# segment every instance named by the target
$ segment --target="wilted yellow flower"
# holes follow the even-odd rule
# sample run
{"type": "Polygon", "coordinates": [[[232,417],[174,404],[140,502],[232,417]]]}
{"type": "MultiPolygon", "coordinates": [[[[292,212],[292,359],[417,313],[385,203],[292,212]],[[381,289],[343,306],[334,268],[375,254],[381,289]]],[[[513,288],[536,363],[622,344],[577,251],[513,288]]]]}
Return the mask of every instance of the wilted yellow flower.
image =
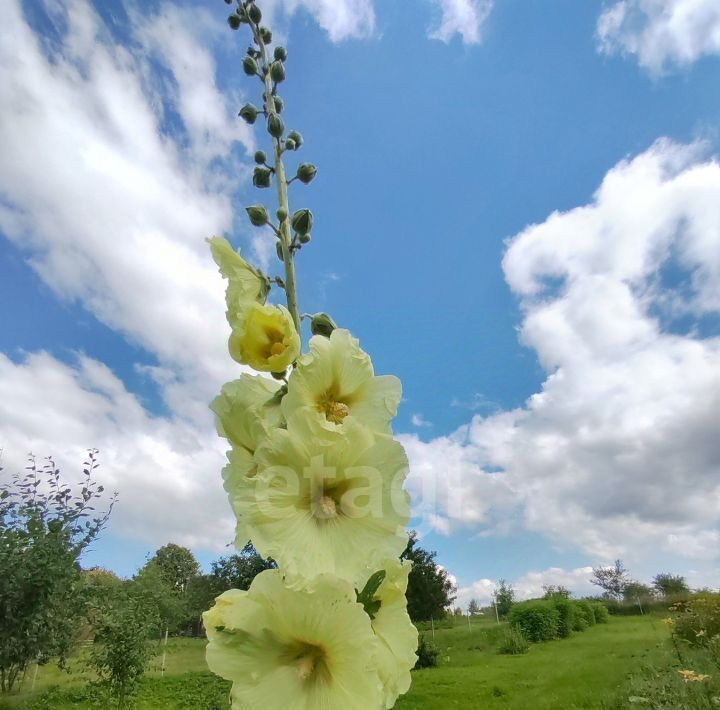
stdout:
{"type": "Polygon", "coordinates": [[[662,623],[666,625],[667,627],[671,628],[673,627],[675,622],[672,618],[669,617],[667,618],[662,619],[662,623]]]}
{"type": "Polygon", "coordinates": [[[261,305],[254,303],[247,310],[230,336],[229,345],[230,354],[238,362],[246,364],[259,371],[270,372],[283,372],[294,362],[300,351],[300,339],[290,314],[284,306],[261,305]]]}
{"type": "Polygon", "coordinates": [[[236,327],[243,314],[252,303],[264,304],[270,287],[268,279],[243,259],[231,246],[226,239],[219,237],[214,237],[208,240],[213,258],[218,266],[221,274],[229,282],[226,291],[227,319],[232,328],[236,327]]]}
{"type": "Polygon", "coordinates": [[[384,689],[385,707],[392,708],[399,696],[409,690],[411,683],[410,672],[415,665],[417,659],[418,633],[411,621],[407,612],[406,592],[411,562],[400,562],[396,557],[377,564],[378,570],[385,570],[386,576],[373,598],[380,602],[380,607],[371,622],[374,631],[380,643],[378,649],[380,674],[384,689]]]}
{"type": "Polygon", "coordinates": [[[287,418],[301,407],[314,414],[327,428],[337,428],[349,414],[355,416],[367,427],[375,432],[390,433],[390,420],[395,416],[401,396],[401,383],[395,376],[374,376],[373,366],[368,355],[360,349],[358,342],[346,329],[334,329],[329,338],[319,335],[312,337],[309,344],[310,352],[300,358],[289,380],[287,395],[283,399],[282,406],[287,418]]]}
{"type": "Polygon", "coordinates": [[[702,629],[695,633],[697,638],[703,637],[706,635],[706,631],[703,629],[702,629]]]}
{"type": "Polygon", "coordinates": [[[701,682],[707,680],[712,676],[707,675],[699,674],[692,670],[679,670],[678,672],[686,683],[691,682],[701,682]]]}
{"type": "MultiPolygon", "coordinates": [[[[292,575],[333,573],[355,584],[373,560],[399,556],[407,542],[405,527],[409,517],[409,495],[401,488],[409,466],[402,445],[388,437],[376,437],[355,420],[347,422],[343,430],[330,431],[301,411],[288,419],[288,429],[274,429],[254,454],[258,469],[251,488],[235,510],[247,522],[248,535],[262,555],[272,557],[292,575]]],[[[243,545],[247,539],[237,539],[237,545],[243,545]]]]}
{"type": "Polygon", "coordinates": [[[351,584],[328,575],[322,575],[300,585],[288,586],[281,570],[268,570],[257,575],[247,592],[231,590],[218,597],[214,607],[203,615],[208,637],[207,662],[213,672],[233,682],[231,695],[235,709],[290,710],[365,710],[381,707],[382,697],[375,650],[377,642],[372,633],[369,617],[358,602],[351,584]]]}

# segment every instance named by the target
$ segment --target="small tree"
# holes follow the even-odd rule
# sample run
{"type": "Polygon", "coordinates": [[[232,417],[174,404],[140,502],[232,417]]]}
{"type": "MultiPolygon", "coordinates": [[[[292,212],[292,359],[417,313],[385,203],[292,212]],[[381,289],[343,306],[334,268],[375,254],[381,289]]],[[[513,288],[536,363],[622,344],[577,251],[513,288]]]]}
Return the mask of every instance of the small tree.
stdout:
{"type": "Polygon", "coordinates": [[[456,588],[445,569],[435,563],[436,552],[428,552],[417,545],[417,534],[412,531],[407,546],[400,559],[410,560],[413,564],[409,574],[406,596],[408,604],[408,612],[412,621],[427,621],[433,618],[441,618],[445,616],[447,608],[451,605],[455,598],[456,588]]]}
{"type": "Polygon", "coordinates": [[[503,578],[498,581],[498,586],[493,593],[498,617],[505,618],[510,612],[515,600],[515,591],[511,584],[507,583],[503,578]]]}
{"type": "Polygon", "coordinates": [[[653,600],[655,594],[653,588],[636,580],[631,580],[625,583],[623,590],[623,601],[630,603],[638,603],[642,604],[653,600]]]}
{"type": "Polygon", "coordinates": [[[593,568],[593,578],[588,580],[593,584],[603,589],[605,597],[619,601],[623,599],[624,588],[628,582],[628,571],[623,565],[621,560],[616,560],[613,567],[601,567],[593,568]]]}
{"type": "Polygon", "coordinates": [[[193,553],[187,548],[172,543],[168,543],[156,551],[152,558],[146,563],[145,567],[156,566],[162,580],[172,592],[181,593],[186,589],[190,580],[200,574],[200,567],[193,553]]]}
{"type": "Polygon", "coordinates": [[[31,662],[47,663],[51,656],[58,656],[62,665],[76,638],[86,599],[78,559],[87,546],[96,539],[108,520],[115,498],[111,498],[106,513],[95,513],[95,504],[102,496],[104,489],[93,480],[97,465],[97,451],[91,450],[84,464],[83,479],[76,487],[66,484],[51,457],[40,468],[32,455],[24,475],[15,475],[8,484],[0,485],[0,606],[2,613],[0,628],[0,690],[8,693],[31,662]]]}
{"type": "Polygon", "coordinates": [[[690,590],[687,584],[685,577],[678,575],[673,575],[669,573],[658,573],[653,580],[653,585],[657,592],[664,597],[683,596],[689,594],[690,590]]]}
{"type": "Polygon", "coordinates": [[[474,615],[480,613],[480,607],[477,601],[473,597],[470,601],[468,605],[468,615],[474,615]]]}
{"type": "Polygon", "coordinates": [[[543,598],[548,599],[555,597],[559,597],[570,598],[572,592],[566,587],[562,585],[543,585],[543,598]]]}
{"type": "Polygon", "coordinates": [[[255,577],[262,571],[277,568],[276,563],[270,558],[262,558],[253,547],[252,543],[248,542],[240,553],[220,558],[211,565],[211,575],[214,579],[218,594],[232,588],[236,589],[247,590],[255,577]]]}

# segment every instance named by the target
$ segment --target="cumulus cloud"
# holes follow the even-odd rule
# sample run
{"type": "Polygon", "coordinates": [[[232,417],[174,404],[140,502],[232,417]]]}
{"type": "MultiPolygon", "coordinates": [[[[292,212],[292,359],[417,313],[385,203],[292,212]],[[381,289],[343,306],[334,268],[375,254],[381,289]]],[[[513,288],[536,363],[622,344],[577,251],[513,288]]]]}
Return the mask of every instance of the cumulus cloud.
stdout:
{"type": "Polygon", "coordinates": [[[141,537],[146,541],[160,544],[169,539],[184,545],[219,550],[232,539],[234,522],[219,482],[218,472],[223,463],[223,446],[209,426],[201,428],[181,418],[152,416],[104,364],[80,354],[72,365],[65,364],[45,353],[34,353],[15,363],[0,353],[0,429],[2,433],[2,463],[5,475],[23,471],[25,454],[31,451],[40,456],[52,454],[67,481],[77,480],[88,445],[100,449],[98,479],[109,491],[119,491],[119,501],[111,520],[112,531],[122,536],[141,537]]]}
{"type": "Polygon", "coordinates": [[[650,71],[657,74],[673,65],[680,66],[691,64],[702,56],[720,53],[720,5],[714,0],[621,0],[603,10],[598,20],[597,33],[600,50],[608,54],[621,53],[636,55],[639,64],[650,71]]]}
{"type": "Polygon", "coordinates": [[[720,337],[710,335],[710,325],[720,312],[720,164],[704,156],[702,145],[682,146],[663,139],[632,160],[624,160],[609,171],[591,203],[564,213],[555,213],[510,240],[503,264],[507,282],[520,298],[523,320],[520,332],[523,343],[535,350],[548,375],[541,390],[520,409],[476,418],[453,435],[424,443],[406,438],[412,469],[413,491],[421,502],[423,492],[437,493],[426,512],[441,515],[445,528],[469,524],[493,527],[500,511],[517,504],[524,527],[579,547],[601,561],[628,555],[630,559],[660,549],[699,559],[716,556],[720,509],[720,337]]]}
{"type": "Polygon", "coordinates": [[[437,39],[447,43],[451,41],[455,34],[459,34],[465,44],[478,44],[482,38],[482,28],[492,10],[494,0],[435,0],[439,6],[441,15],[438,25],[429,30],[428,35],[431,39],[437,39]]]}

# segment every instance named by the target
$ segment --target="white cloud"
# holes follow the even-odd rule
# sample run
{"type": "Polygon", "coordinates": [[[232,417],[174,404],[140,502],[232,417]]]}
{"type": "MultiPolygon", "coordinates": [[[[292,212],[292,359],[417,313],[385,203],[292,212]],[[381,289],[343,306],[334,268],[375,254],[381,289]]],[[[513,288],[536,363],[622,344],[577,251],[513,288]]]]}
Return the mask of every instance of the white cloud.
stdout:
{"type": "Polygon", "coordinates": [[[26,454],[31,451],[39,456],[53,455],[67,481],[77,480],[88,447],[100,449],[98,479],[109,491],[119,491],[119,500],[111,519],[111,531],[121,536],[136,537],[159,545],[169,540],[189,546],[220,550],[232,539],[234,522],[219,481],[219,470],[223,464],[223,443],[215,436],[209,421],[203,428],[178,417],[151,416],[105,365],[81,354],[71,367],[44,353],[34,353],[15,363],[0,353],[0,430],[2,434],[2,477],[23,471],[26,454]]]}
{"type": "Polygon", "coordinates": [[[720,4],[715,0],[620,0],[603,11],[598,19],[597,32],[600,50],[608,54],[623,53],[636,55],[640,65],[654,73],[659,73],[673,65],[689,65],[702,56],[720,53],[720,4]]]}
{"type": "Polygon", "coordinates": [[[455,34],[459,34],[465,44],[478,44],[482,38],[482,29],[485,22],[491,13],[493,5],[493,0],[435,0],[439,6],[441,16],[438,26],[431,29],[428,33],[429,38],[436,39],[446,42],[450,42],[455,34]]]}
{"type": "Polygon", "coordinates": [[[433,427],[432,423],[428,421],[424,418],[422,414],[418,413],[414,413],[411,417],[411,421],[412,425],[419,428],[426,427],[433,427]]]}
{"type": "Polygon", "coordinates": [[[411,463],[411,480],[419,511],[431,526],[430,514],[441,515],[446,525],[493,526],[512,519],[508,511],[519,505],[525,527],[586,551],[599,561],[674,553],[697,559],[716,557],[720,509],[720,338],[701,334],[702,318],[717,318],[720,308],[720,164],[704,157],[702,145],[680,146],[664,139],[636,158],[620,162],[606,176],[591,203],[565,213],[554,213],[542,224],[531,225],[510,241],[503,265],[508,283],[521,298],[523,343],[533,348],[549,374],[541,391],[530,398],[523,409],[476,418],[453,435],[423,443],[412,437],[405,437],[411,463]]]}
{"type": "Polygon", "coordinates": [[[372,35],[375,28],[375,14],[372,0],[272,0],[263,4],[267,24],[284,34],[286,24],[297,11],[303,10],[309,13],[328,34],[332,42],[338,42],[352,38],[364,38],[372,35]]]}

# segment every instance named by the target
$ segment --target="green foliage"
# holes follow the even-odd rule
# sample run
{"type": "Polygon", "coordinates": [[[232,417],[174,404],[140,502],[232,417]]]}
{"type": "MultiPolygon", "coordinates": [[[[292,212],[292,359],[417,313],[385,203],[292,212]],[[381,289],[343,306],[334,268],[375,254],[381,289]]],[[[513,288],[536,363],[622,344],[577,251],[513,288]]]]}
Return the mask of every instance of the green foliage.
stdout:
{"type": "Polygon", "coordinates": [[[417,545],[417,533],[411,532],[407,547],[401,555],[401,559],[412,561],[413,565],[410,571],[406,595],[408,603],[408,612],[412,621],[426,621],[432,618],[437,619],[444,617],[447,609],[455,598],[456,589],[445,570],[438,566],[435,562],[436,553],[427,551],[417,545]]]}
{"type": "Polygon", "coordinates": [[[171,543],[169,543],[158,549],[146,565],[144,569],[152,566],[156,567],[163,583],[173,592],[181,592],[185,590],[190,580],[200,574],[200,567],[192,552],[187,548],[171,543]]]}
{"type": "Polygon", "coordinates": [[[559,638],[566,638],[570,636],[573,630],[584,630],[581,628],[576,628],[577,620],[576,608],[573,602],[565,596],[561,594],[554,594],[546,599],[557,612],[557,620],[556,633],[559,638]]]}
{"type": "Polygon", "coordinates": [[[655,593],[652,587],[635,580],[631,580],[626,583],[622,591],[623,601],[632,604],[632,603],[639,604],[644,606],[653,601],[655,597],[655,593]]]}
{"type": "Polygon", "coordinates": [[[262,558],[257,552],[251,543],[247,543],[240,553],[222,557],[212,563],[211,577],[213,578],[218,594],[230,589],[247,590],[254,579],[260,572],[278,567],[272,558],[262,558]]]}
{"type": "Polygon", "coordinates": [[[473,615],[480,613],[481,609],[478,603],[475,599],[471,599],[468,606],[468,614],[473,615]]]}
{"type": "Polygon", "coordinates": [[[113,497],[106,513],[95,513],[95,504],[102,496],[103,488],[92,479],[97,466],[96,451],[91,450],[84,464],[84,477],[75,489],[63,480],[51,457],[39,468],[32,456],[24,476],[17,475],[0,487],[0,606],[2,610],[0,629],[0,691],[9,692],[31,662],[47,663],[54,655],[63,663],[76,638],[86,601],[78,559],[85,548],[97,537],[107,521],[114,502],[113,497]]]}
{"type": "Polygon", "coordinates": [[[610,615],[607,606],[601,602],[597,601],[587,602],[591,605],[595,620],[595,624],[605,624],[609,623],[609,619],[610,615]]]}
{"type": "Polygon", "coordinates": [[[543,591],[544,593],[543,598],[547,599],[560,596],[566,598],[570,598],[572,592],[568,588],[563,585],[543,585],[543,591]]]}
{"type": "Polygon", "coordinates": [[[436,667],[438,662],[437,660],[439,653],[438,649],[434,645],[427,641],[424,635],[420,633],[417,651],[417,661],[414,669],[436,667]]]}
{"type": "Polygon", "coordinates": [[[679,575],[673,575],[669,573],[658,573],[653,580],[653,585],[659,594],[667,598],[674,598],[686,596],[691,592],[684,577],[679,575]]]}
{"type": "Polygon", "coordinates": [[[505,618],[509,615],[514,603],[515,592],[512,586],[503,579],[499,579],[498,586],[494,591],[494,596],[497,612],[500,618],[505,618]]]}
{"type": "Polygon", "coordinates": [[[535,600],[514,604],[509,616],[510,624],[521,631],[527,640],[533,642],[547,641],[558,637],[558,629],[560,622],[560,613],[553,602],[545,600],[535,600]]]}
{"type": "Polygon", "coordinates": [[[511,627],[505,630],[505,633],[498,647],[498,653],[506,655],[519,655],[527,653],[531,645],[524,636],[520,629],[511,627]]]}
{"type": "Polygon", "coordinates": [[[130,707],[131,700],[153,654],[150,642],[150,633],[158,627],[157,604],[139,593],[129,585],[123,593],[116,594],[97,629],[96,637],[90,657],[90,665],[95,670],[119,708],[130,707]]]}
{"type": "Polygon", "coordinates": [[[576,609],[576,615],[580,616],[584,619],[586,627],[594,626],[597,623],[594,610],[592,603],[585,600],[579,600],[574,602],[576,609]]]}
{"type": "Polygon", "coordinates": [[[676,636],[692,646],[706,647],[710,644],[720,643],[720,594],[714,594],[710,595],[704,594],[685,603],[679,603],[674,606],[678,613],[674,620],[674,632],[676,636]]]}

